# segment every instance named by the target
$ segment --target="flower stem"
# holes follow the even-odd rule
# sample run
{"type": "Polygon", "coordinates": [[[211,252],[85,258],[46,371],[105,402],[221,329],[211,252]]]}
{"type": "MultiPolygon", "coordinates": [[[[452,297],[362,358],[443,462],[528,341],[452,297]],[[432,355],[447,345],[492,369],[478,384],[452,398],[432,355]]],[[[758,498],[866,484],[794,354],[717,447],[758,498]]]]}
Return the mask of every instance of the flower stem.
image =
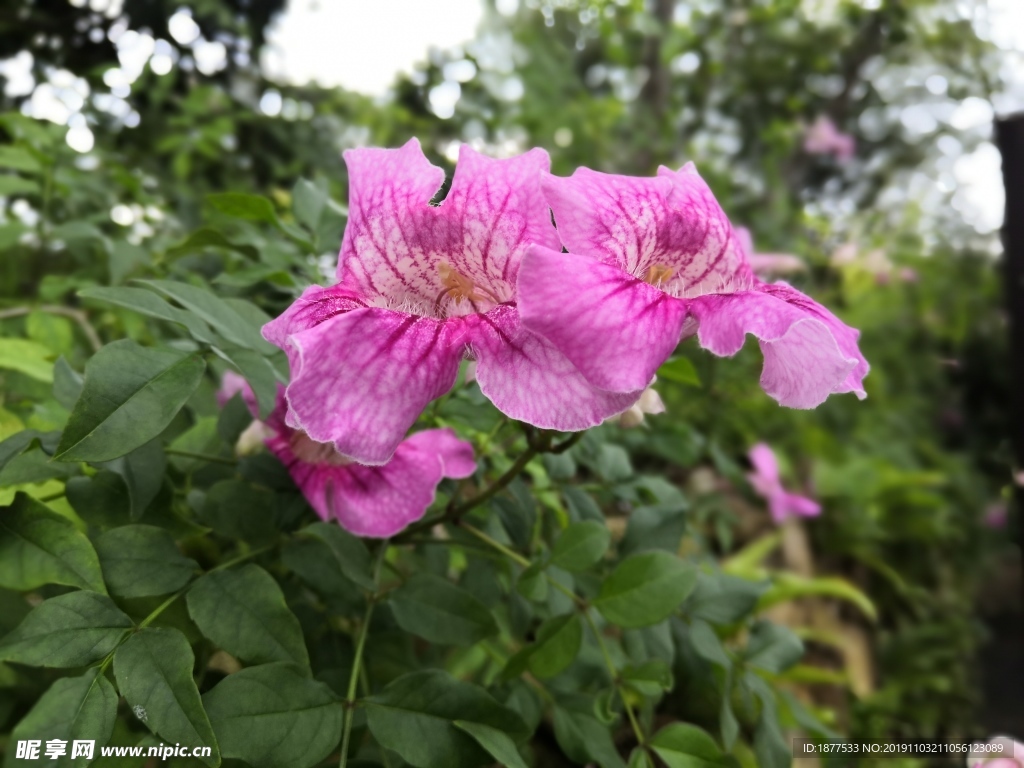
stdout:
{"type": "Polygon", "coordinates": [[[349,746],[356,701],[356,690],[361,676],[362,658],[374,609],[378,596],[377,592],[379,585],[380,573],[388,546],[387,541],[383,541],[380,546],[374,568],[373,576],[374,592],[368,596],[367,606],[357,638],[355,653],[346,696],[343,730],[339,768],[347,768],[349,746]]]}

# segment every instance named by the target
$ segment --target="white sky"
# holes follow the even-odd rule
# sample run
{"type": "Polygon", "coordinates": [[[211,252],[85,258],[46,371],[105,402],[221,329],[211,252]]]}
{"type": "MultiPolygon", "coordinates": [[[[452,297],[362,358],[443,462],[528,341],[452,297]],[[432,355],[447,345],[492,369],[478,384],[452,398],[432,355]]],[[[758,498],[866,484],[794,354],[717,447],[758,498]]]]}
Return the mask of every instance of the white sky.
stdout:
{"type": "Polygon", "coordinates": [[[290,0],[287,10],[268,31],[268,40],[273,48],[264,54],[263,64],[269,75],[296,83],[314,81],[323,86],[342,86],[348,89],[375,95],[386,91],[400,71],[410,72],[416,63],[424,60],[430,48],[450,48],[472,39],[483,16],[481,0],[290,0]]]}

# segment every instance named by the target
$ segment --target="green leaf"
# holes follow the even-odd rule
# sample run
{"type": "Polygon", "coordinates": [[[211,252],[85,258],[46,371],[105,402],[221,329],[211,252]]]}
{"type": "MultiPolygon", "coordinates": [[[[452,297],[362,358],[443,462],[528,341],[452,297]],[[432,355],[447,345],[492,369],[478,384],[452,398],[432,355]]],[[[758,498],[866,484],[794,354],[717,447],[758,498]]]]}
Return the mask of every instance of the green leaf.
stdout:
{"type": "Polygon", "coordinates": [[[652,551],[633,555],[621,562],[612,574],[603,583],[598,597],[593,604],[607,620],[624,628],[637,628],[657,623],[670,616],[694,588],[696,581],[696,570],[675,556],[663,551],[652,551]]]}
{"type": "Polygon", "coordinates": [[[306,179],[299,179],[294,186],[292,192],[292,208],[296,219],[310,231],[316,232],[322,214],[328,198],[326,191],[306,179]]]}
{"type": "Polygon", "coordinates": [[[570,524],[561,534],[553,546],[551,562],[555,565],[568,571],[575,572],[586,570],[599,562],[604,555],[610,542],[610,532],[606,526],[601,523],[589,520],[570,524]]]}
{"type": "Polygon", "coordinates": [[[600,508],[591,496],[581,489],[574,486],[564,486],[562,492],[568,509],[574,521],[591,520],[604,524],[604,516],[600,508]]]}
{"type": "Polygon", "coordinates": [[[127,598],[164,595],[175,591],[186,585],[199,568],[194,560],[181,555],[171,535],[162,528],[146,525],[130,525],[109,530],[96,538],[95,545],[105,581],[114,595],[127,598]]]}
{"type": "Polygon", "coordinates": [[[655,768],[650,758],[643,748],[637,747],[631,752],[627,767],[628,768],[655,768]]]}
{"type": "Polygon", "coordinates": [[[767,582],[754,582],[720,572],[709,574],[701,571],[698,575],[697,584],[684,609],[685,613],[715,624],[729,624],[739,621],[751,613],[768,587],[767,582]]]}
{"type": "Polygon", "coordinates": [[[106,592],[97,554],[85,535],[76,529],[73,523],[23,493],[17,493],[11,506],[0,510],[0,586],[19,591],[28,591],[47,584],[59,584],[91,590],[102,593],[106,592]]]}
{"type": "Polygon", "coordinates": [[[110,276],[110,284],[115,285],[121,284],[129,275],[150,264],[150,254],[146,249],[124,240],[115,240],[111,248],[108,260],[108,268],[110,276]]]}
{"type": "Polygon", "coordinates": [[[748,664],[775,673],[779,673],[796,663],[803,655],[804,649],[802,641],[788,628],[766,621],[758,621],[751,631],[744,656],[748,664]]]}
{"type": "Polygon", "coordinates": [[[529,600],[536,602],[546,601],[548,593],[548,583],[542,561],[536,561],[521,573],[516,583],[516,590],[529,600]]]}
{"type": "Polygon", "coordinates": [[[26,334],[29,339],[47,348],[57,354],[70,352],[74,345],[74,333],[71,320],[66,317],[42,311],[32,311],[26,317],[25,324],[26,334]]]}
{"type": "Polygon", "coordinates": [[[274,495],[238,479],[231,479],[216,483],[206,494],[200,514],[201,520],[219,533],[232,538],[255,542],[267,541],[277,536],[276,506],[274,495]]]}
{"type": "Polygon", "coordinates": [[[673,677],[671,668],[665,661],[658,659],[653,659],[637,666],[630,666],[622,671],[622,679],[630,687],[645,696],[652,697],[659,696],[662,692],[671,690],[673,686],[673,677]]]}
{"type": "Polygon", "coordinates": [[[606,443],[601,445],[598,452],[596,468],[601,477],[611,483],[617,483],[630,478],[633,474],[633,470],[628,453],[622,446],[606,443]]]}
{"type": "Polygon", "coordinates": [[[362,541],[342,529],[338,525],[319,522],[305,527],[298,534],[313,537],[325,543],[330,549],[342,573],[350,580],[368,590],[375,590],[375,584],[373,579],[370,553],[362,541]]]}
{"type": "Polygon", "coordinates": [[[664,727],[650,740],[650,746],[669,768],[727,768],[735,762],[722,751],[711,736],[701,728],[687,723],[675,722],[664,727]]]}
{"type": "Polygon", "coordinates": [[[553,723],[556,739],[563,752],[572,760],[579,764],[587,764],[595,761],[603,768],[625,768],[625,764],[615,746],[609,728],[592,715],[591,698],[582,696],[564,696],[559,698],[554,710],[553,723]]]}
{"type": "Polygon", "coordinates": [[[249,663],[280,661],[295,662],[307,675],[310,667],[308,654],[298,620],[286,605],[283,593],[275,580],[263,569],[251,563],[236,569],[210,572],[197,580],[187,594],[188,612],[204,636],[229,653],[249,663]]]}
{"type": "Polygon", "coordinates": [[[194,656],[187,638],[177,629],[148,627],[139,630],[120,645],[114,655],[113,667],[119,690],[131,707],[136,718],[142,722],[154,733],[169,742],[212,747],[212,756],[202,760],[211,766],[219,765],[220,759],[216,740],[193,677],[194,656]]]}
{"type": "Polygon", "coordinates": [[[577,612],[549,619],[541,626],[538,632],[537,639],[529,658],[528,668],[537,677],[543,679],[553,677],[565,670],[575,659],[581,647],[583,635],[582,620],[577,612]]]}
{"type": "Polygon", "coordinates": [[[160,439],[154,439],[125,455],[104,464],[104,468],[119,475],[125,484],[130,499],[130,516],[132,520],[138,520],[159,492],[162,484],[167,462],[160,439]]]}
{"type": "Polygon", "coordinates": [[[699,377],[692,362],[689,358],[683,356],[679,356],[671,359],[659,367],[656,375],[660,379],[686,385],[699,387],[701,384],[699,377]]]}
{"type": "Polygon", "coordinates": [[[291,663],[272,663],[244,669],[227,677],[202,697],[223,757],[243,760],[254,768],[308,768],[321,762],[338,744],[341,738],[343,708],[326,684],[305,678],[291,663]]]}
{"type": "Polygon", "coordinates": [[[454,720],[453,725],[471,735],[494,759],[507,768],[528,768],[517,750],[513,741],[507,734],[500,730],[484,724],[461,720],[454,720]]]}
{"type": "Polygon", "coordinates": [[[124,455],[152,440],[164,430],[198,386],[205,369],[205,363],[199,354],[186,355],[172,350],[144,348],[129,339],[108,344],[87,362],[83,392],[71,414],[54,458],[66,461],[108,461],[124,455]]]}
{"type": "Polygon", "coordinates": [[[0,661],[12,661],[28,665],[63,668],[85,666],[101,659],[116,647],[124,635],[132,626],[131,620],[107,596],[89,591],[77,591],[46,600],[31,611],[17,627],[0,641],[0,661]]]}
{"type": "Polygon", "coordinates": [[[27,150],[20,147],[6,145],[0,147],[0,168],[5,168],[30,173],[34,173],[41,170],[41,166],[38,160],[27,150]]]}
{"type": "Polygon", "coordinates": [[[816,596],[830,597],[846,601],[855,606],[871,621],[877,620],[877,610],[871,598],[850,582],[840,577],[804,577],[793,573],[781,572],[774,575],[772,585],[761,595],[757,605],[759,611],[776,604],[801,597],[816,596]]]}
{"type": "Polygon", "coordinates": [[[239,346],[256,351],[264,355],[273,354],[278,349],[262,338],[259,326],[253,324],[226,302],[207,290],[185,283],[163,280],[145,280],[140,282],[173,299],[214,328],[227,340],[239,346]]]}
{"type": "MultiPolygon", "coordinates": [[[[15,758],[14,745],[22,740],[62,740],[68,742],[65,755],[54,760],[47,760],[42,764],[56,768],[82,768],[92,761],[84,757],[71,758],[73,740],[95,741],[94,757],[100,757],[100,748],[110,740],[116,720],[118,696],[110,682],[103,676],[97,667],[80,676],[61,678],[54,682],[16,726],[10,736],[7,759],[4,767],[39,765],[39,760],[20,760],[15,758]]],[[[45,760],[45,753],[41,748],[39,756],[45,760]]]]}
{"type": "Polygon", "coordinates": [[[70,411],[80,395],[84,384],[84,378],[74,370],[63,356],[60,356],[55,363],[53,371],[53,396],[64,407],[70,411]]]}
{"type": "Polygon", "coordinates": [[[18,338],[0,338],[0,369],[15,370],[37,380],[47,383],[53,382],[53,360],[55,353],[45,346],[30,340],[18,338]]]}
{"type": "Polygon", "coordinates": [[[208,194],[206,198],[214,208],[221,212],[234,217],[252,221],[260,221],[277,224],[277,218],[273,204],[270,200],[262,196],[242,193],[229,192],[225,193],[208,194]]]}
{"type": "Polygon", "coordinates": [[[173,307],[152,291],[131,287],[93,287],[78,291],[78,295],[83,298],[104,301],[152,317],[181,325],[199,342],[213,345],[220,342],[216,334],[201,320],[192,313],[173,307]]]}
{"type": "Polygon", "coordinates": [[[19,196],[37,194],[40,189],[38,182],[13,175],[0,174],[0,197],[19,196]]]}
{"type": "Polygon", "coordinates": [[[486,606],[469,592],[444,579],[428,573],[421,573],[390,595],[389,604],[396,621],[401,628],[433,643],[457,645],[471,645],[498,632],[498,628],[493,616],[486,606]]]}
{"type": "Polygon", "coordinates": [[[381,693],[365,700],[368,725],[376,740],[398,754],[408,763],[419,768],[477,768],[488,761],[488,755],[466,731],[465,723],[474,723],[493,728],[509,735],[513,741],[519,742],[528,735],[525,726],[515,712],[501,705],[480,687],[459,681],[441,670],[425,670],[404,675],[393,682],[381,693]],[[455,720],[464,723],[461,727],[455,726],[455,720]]]}
{"type": "Polygon", "coordinates": [[[101,471],[90,477],[84,476],[70,478],[65,485],[65,494],[69,503],[79,517],[87,523],[98,528],[106,528],[127,525],[130,521],[130,500],[122,478],[109,471],[101,471]]]}
{"type": "Polygon", "coordinates": [[[253,246],[233,243],[220,232],[210,228],[202,228],[192,233],[184,242],[167,250],[167,256],[175,256],[193,253],[198,250],[207,247],[218,247],[236,251],[252,259],[258,258],[258,252],[253,246]]]}

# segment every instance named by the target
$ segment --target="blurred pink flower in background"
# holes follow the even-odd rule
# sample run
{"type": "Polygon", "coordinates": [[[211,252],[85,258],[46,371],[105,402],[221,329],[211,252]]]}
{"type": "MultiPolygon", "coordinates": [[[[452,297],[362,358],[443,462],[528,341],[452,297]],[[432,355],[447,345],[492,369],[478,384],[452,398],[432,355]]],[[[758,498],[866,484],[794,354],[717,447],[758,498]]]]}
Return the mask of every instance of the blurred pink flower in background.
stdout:
{"type": "Polygon", "coordinates": [[[222,406],[240,391],[255,420],[240,436],[237,450],[240,454],[251,453],[261,442],[281,461],[309,503],[323,520],[335,520],[348,531],[361,537],[388,538],[421,518],[434,499],[437,486],[445,477],[458,479],[469,477],[476,469],[472,446],[449,429],[424,430],[408,437],[399,444],[392,459],[383,466],[359,465],[340,455],[331,444],[314,441],[305,433],[287,426],[285,419],[286,408],[283,387],[279,387],[276,406],[265,422],[260,421],[253,392],[243,377],[229,371],[224,376],[216,398],[222,406]]]}
{"type": "Polygon", "coordinates": [[[807,270],[806,262],[799,257],[791,254],[771,253],[760,254],[755,252],[752,237],[748,229],[739,226],[735,230],[735,234],[755,275],[762,279],[775,275],[784,275],[807,270]]]}
{"type": "Polygon", "coordinates": [[[808,154],[817,155],[833,155],[839,163],[849,162],[853,157],[856,151],[856,140],[852,135],[839,131],[832,119],[824,115],[819,117],[807,130],[804,137],[804,149],[808,154]]]}
{"type": "Polygon", "coordinates": [[[782,485],[777,459],[771,448],[766,443],[758,443],[750,451],[748,456],[754,469],[753,473],[748,474],[748,478],[755,491],[766,500],[773,519],[778,525],[782,523],[790,516],[814,517],[821,513],[820,505],[812,499],[787,492],[782,485]]]}
{"type": "Polygon", "coordinates": [[[1008,516],[1008,509],[1006,503],[1001,501],[990,504],[985,510],[983,520],[985,526],[995,529],[1001,529],[1006,527],[1008,516]]]}
{"type": "Polygon", "coordinates": [[[1024,768],[1024,744],[1018,742],[1007,736],[997,736],[982,744],[976,745],[967,758],[968,768],[1024,768]]]}

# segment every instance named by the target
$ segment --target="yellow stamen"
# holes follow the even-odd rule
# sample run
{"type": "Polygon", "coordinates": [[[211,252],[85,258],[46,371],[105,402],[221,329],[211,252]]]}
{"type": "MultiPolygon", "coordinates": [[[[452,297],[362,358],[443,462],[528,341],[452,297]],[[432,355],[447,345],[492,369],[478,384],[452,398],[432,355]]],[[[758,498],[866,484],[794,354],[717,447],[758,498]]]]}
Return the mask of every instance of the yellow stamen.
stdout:
{"type": "Polygon", "coordinates": [[[675,270],[673,267],[659,264],[650,266],[644,279],[647,282],[653,285],[658,285],[667,282],[672,276],[675,270]]]}
{"type": "Polygon", "coordinates": [[[442,262],[438,266],[441,282],[444,287],[438,299],[446,296],[456,301],[465,299],[471,302],[489,300],[497,304],[501,301],[490,291],[483,287],[478,287],[473,281],[452,268],[449,264],[442,262]]]}

